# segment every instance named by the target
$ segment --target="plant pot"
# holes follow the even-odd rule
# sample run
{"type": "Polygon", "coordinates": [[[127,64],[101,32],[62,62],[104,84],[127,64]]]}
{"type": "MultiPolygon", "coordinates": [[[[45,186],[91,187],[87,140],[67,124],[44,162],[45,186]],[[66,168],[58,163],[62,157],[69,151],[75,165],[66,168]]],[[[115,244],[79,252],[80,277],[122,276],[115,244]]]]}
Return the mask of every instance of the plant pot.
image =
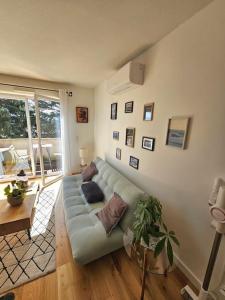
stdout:
{"type": "Polygon", "coordinates": [[[164,248],[163,251],[156,257],[154,257],[154,253],[152,250],[148,251],[148,263],[149,261],[148,267],[148,271],[149,271],[154,274],[163,274],[165,275],[173,270],[175,266],[173,265],[172,267],[169,263],[169,262],[166,251],[164,248]]]}
{"type": "Polygon", "coordinates": [[[10,205],[14,207],[14,206],[18,206],[21,205],[24,199],[25,198],[21,195],[19,195],[15,197],[13,196],[7,196],[7,200],[10,205]]]}
{"type": "Polygon", "coordinates": [[[154,274],[166,274],[174,269],[174,264],[172,267],[170,264],[168,258],[166,249],[164,248],[160,254],[156,257],[154,255],[154,251],[155,247],[159,240],[160,239],[150,236],[149,243],[149,245],[146,245],[142,238],[141,245],[141,246],[148,249],[147,260],[148,258],[148,271],[149,271],[154,274]]]}

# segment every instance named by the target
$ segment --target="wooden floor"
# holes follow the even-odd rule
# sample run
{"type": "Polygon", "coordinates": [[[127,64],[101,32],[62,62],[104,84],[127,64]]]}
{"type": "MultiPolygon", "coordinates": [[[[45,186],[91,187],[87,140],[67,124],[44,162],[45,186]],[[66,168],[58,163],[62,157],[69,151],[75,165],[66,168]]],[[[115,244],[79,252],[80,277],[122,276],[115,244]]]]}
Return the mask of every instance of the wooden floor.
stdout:
{"type": "MultiPolygon", "coordinates": [[[[57,247],[56,252],[57,268],[56,272],[24,285],[15,289],[16,300],[109,300],[134,300],[139,299],[140,293],[140,285],[141,275],[140,270],[128,257],[123,249],[106,256],[85,266],[80,266],[75,263],[72,258],[71,251],[65,227],[63,208],[60,197],[56,206],[56,243],[57,247]]],[[[184,275],[177,269],[168,275],[168,279],[158,275],[148,275],[145,293],[145,300],[177,300],[182,299],[180,295],[180,289],[189,282],[184,275]]]]}

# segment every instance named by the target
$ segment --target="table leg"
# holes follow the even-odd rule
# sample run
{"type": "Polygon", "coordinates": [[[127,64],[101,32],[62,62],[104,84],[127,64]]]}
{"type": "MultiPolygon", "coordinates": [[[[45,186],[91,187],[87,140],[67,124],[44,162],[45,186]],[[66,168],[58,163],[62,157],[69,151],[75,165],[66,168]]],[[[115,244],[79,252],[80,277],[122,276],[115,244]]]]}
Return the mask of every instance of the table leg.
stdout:
{"type": "Polygon", "coordinates": [[[27,229],[27,233],[29,238],[30,241],[31,239],[30,229],[27,229]]]}
{"type": "Polygon", "coordinates": [[[147,259],[147,250],[145,247],[144,252],[144,257],[143,266],[142,281],[141,293],[140,300],[143,300],[144,298],[145,282],[146,275],[147,259]]]}

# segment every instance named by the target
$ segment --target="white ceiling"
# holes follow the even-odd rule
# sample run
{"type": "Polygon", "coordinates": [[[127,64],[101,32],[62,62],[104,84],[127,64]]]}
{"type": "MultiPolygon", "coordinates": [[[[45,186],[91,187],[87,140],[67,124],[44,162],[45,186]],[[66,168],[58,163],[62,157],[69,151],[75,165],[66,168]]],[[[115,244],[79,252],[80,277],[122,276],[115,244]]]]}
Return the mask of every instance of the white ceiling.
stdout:
{"type": "Polygon", "coordinates": [[[135,54],[153,44],[210,2],[212,0],[16,0],[0,0],[0,73],[53,81],[72,83],[92,87],[111,75],[113,71],[135,54]]]}

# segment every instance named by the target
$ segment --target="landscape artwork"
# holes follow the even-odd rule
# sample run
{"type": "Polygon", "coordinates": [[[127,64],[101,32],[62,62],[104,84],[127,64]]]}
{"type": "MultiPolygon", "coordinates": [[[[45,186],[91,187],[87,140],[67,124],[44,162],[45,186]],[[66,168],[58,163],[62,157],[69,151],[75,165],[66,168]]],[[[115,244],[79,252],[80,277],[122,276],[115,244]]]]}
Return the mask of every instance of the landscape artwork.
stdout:
{"type": "Polygon", "coordinates": [[[181,149],[185,149],[186,145],[187,135],[188,131],[188,127],[190,118],[188,117],[173,117],[169,119],[168,126],[167,134],[166,145],[174,147],[181,149]]]}

